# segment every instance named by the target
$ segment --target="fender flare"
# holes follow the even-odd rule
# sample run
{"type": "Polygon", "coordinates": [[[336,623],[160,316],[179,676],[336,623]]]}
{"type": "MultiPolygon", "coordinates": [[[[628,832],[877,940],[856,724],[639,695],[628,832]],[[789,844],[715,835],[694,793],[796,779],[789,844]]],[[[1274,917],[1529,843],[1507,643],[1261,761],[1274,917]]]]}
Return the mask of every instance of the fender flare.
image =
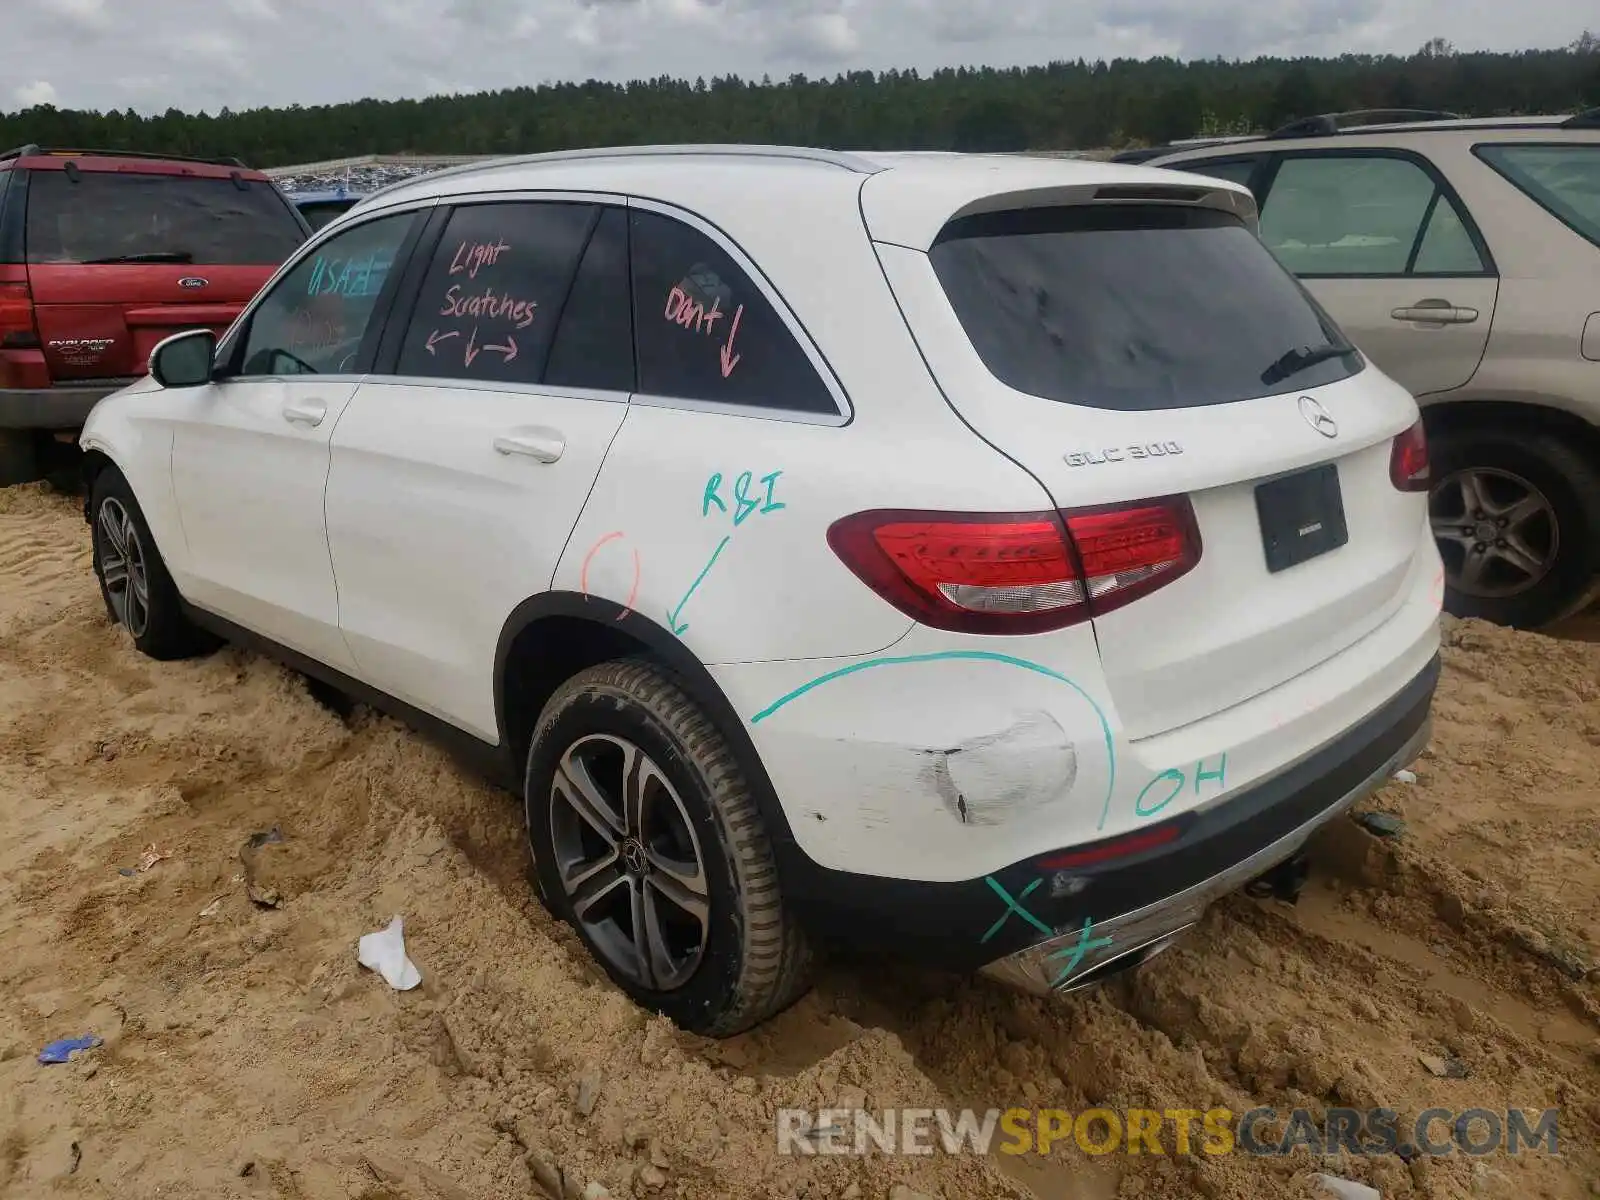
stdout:
{"type": "Polygon", "coordinates": [[[516,762],[513,738],[507,722],[507,669],[513,644],[523,632],[543,621],[555,618],[580,621],[606,630],[620,632],[640,644],[711,717],[727,741],[760,810],[782,877],[794,878],[810,874],[805,869],[810,863],[796,845],[791,825],[751,737],[747,722],[741,717],[703,663],[680,639],[652,620],[603,597],[568,591],[550,591],[522,600],[506,619],[497,643],[493,679],[496,727],[500,745],[515,771],[520,794],[522,765],[516,762]]]}

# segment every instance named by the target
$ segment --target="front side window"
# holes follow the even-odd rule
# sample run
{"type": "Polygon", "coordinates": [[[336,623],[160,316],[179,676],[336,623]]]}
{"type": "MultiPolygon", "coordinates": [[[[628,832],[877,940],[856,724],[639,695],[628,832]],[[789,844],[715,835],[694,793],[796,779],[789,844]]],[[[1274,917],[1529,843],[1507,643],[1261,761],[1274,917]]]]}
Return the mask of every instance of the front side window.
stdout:
{"type": "Polygon", "coordinates": [[[602,210],[587,203],[521,201],[467,205],[453,211],[422,282],[394,371],[399,375],[517,384],[539,384],[580,262],[602,210]]]}
{"type": "Polygon", "coordinates": [[[269,181],[83,170],[71,178],[66,171],[34,170],[30,178],[26,244],[28,261],[41,264],[191,263],[205,265],[271,265],[282,263],[305,241],[305,232],[282,194],[269,181]]]}
{"type": "Polygon", "coordinates": [[[328,239],[278,280],[252,313],[239,358],[239,373],[246,375],[337,374],[352,371],[383,288],[416,216],[411,212],[371,220],[328,239]]]}
{"type": "Polygon", "coordinates": [[[1056,401],[1105,409],[1142,410],[1205,406],[1328,384],[1358,371],[1361,361],[1334,324],[1237,217],[1212,209],[1140,204],[1039,208],[962,217],[945,227],[929,253],[934,270],[969,340],[992,375],[1018,391],[1056,401]]]}
{"type": "Polygon", "coordinates": [[[1479,157],[1521,191],[1591,242],[1600,245],[1600,144],[1589,142],[1565,144],[1516,144],[1482,145],[1474,148],[1479,157]]]}
{"type": "Polygon", "coordinates": [[[640,393],[755,408],[829,414],[838,412],[835,400],[786,324],[729,254],[701,232],[676,219],[649,212],[631,213],[634,319],[640,393]]]}
{"type": "Polygon", "coordinates": [[[1322,277],[1483,274],[1485,266],[1459,212],[1426,170],[1404,157],[1331,155],[1286,158],[1279,166],[1261,210],[1260,237],[1286,267],[1298,275],[1322,277]]]}

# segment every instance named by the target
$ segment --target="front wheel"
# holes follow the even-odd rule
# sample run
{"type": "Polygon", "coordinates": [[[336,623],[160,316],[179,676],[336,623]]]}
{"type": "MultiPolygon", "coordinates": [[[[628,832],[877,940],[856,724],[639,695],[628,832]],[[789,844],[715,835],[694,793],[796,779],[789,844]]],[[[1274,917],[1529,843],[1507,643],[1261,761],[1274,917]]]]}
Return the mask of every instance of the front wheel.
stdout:
{"type": "Polygon", "coordinates": [[[1430,520],[1446,572],[1445,609],[1455,616],[1480,618],[1512,628],[1537,628],[1566,616],[1584,601],[1600,572],[1600,471],[1577,450],[1552,435],[1499,428],[1445,430],[1430,437],[1430,458],[1435,481],[1430,493],[1430,520]]]}
{"type": "Polygon", "coordinates": [[[93,566],[109,616],[128,631],[137,649],[157,660],[179,659],[206,653],[220,644],[217,639],[192,625],[183,614],[179,594],[156,547],[144,517],[125,478],[115,467],[107,467],[96,476],[91,492],[93,566]]]}
{"type": "Polygon", "coordinates": [[[525,783],[528,828],[541,892],[554,913],[570,923],[610,978],[642,1006],[665,1014],[691,1033],[729,1037],[781,1011],[806,991],[809,955],[803,934],[785,910],[770,844],[747,784],[716,725],[664,671],[646,660],[603,663],[568,680],[544,707],[530,746],[525,783]]]}

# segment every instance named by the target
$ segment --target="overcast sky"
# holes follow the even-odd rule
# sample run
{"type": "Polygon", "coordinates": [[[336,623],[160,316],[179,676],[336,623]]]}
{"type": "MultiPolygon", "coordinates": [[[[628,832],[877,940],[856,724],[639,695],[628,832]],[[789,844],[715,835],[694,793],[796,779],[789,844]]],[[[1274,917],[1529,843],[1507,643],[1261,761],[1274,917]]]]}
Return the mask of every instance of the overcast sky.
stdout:
{"type": "Polygon", "coordinates": [[[673,76],[827,74],[850,69],[976,64],[1009,65],[1086,57],[1329,55],[1344,52],[1410,52],[1435,35],[1464,48],[1505,50],[1566,45],[1582,32],[1581,5],[1568,0],[1460,0],[1448,6],[1429,0],[0,0],[0,109],[11,110],[43,102],[63,107],[207,110],[473,91],[567,79],[673,76]]]}

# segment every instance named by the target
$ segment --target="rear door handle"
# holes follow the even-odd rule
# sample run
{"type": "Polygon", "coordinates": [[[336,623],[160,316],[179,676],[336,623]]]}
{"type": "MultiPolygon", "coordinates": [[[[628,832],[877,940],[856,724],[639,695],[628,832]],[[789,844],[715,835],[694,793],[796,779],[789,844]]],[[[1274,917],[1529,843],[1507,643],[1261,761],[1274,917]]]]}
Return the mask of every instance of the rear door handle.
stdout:
{"type": "Polygon", "coordinates": [[[1391,311],[1391,318],[1398,321],[1438,324],[1465,324],[1475,322],[1480,314],[1475,308],[1457,306],[1443,299],[1425,299],[1414,305],[1396,308],[1391,311]]]}
{"type": "Polygon", "coordinates": [[[299,404],[286,404],[282,410],[283,417],[291,423],[304,424],[313,427],[319,426],[327,415],[327,406],[320,401],[314,400],[299,404]]]}
{"type": "Polygon", "coordinates": [[[494,438],[493,448],[502,455],[519,455],[531,457],[543,463],[554,463],[562,456],[565,447],[564,439],[558,431],[546,429],[512,434],[503,434],[494,438]]]}

